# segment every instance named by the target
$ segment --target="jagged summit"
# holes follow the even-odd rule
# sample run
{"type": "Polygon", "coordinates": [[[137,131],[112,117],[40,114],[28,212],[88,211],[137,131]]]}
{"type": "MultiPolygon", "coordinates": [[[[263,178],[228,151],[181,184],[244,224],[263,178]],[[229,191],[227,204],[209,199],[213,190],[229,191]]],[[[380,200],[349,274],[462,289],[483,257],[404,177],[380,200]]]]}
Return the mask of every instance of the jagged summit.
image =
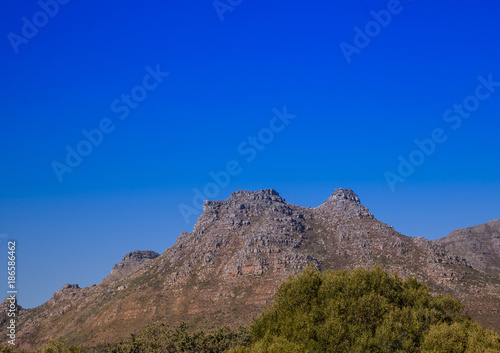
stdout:
{"type": "Polygon", "coordinates": [[[285,198],[284,200],[275,189],[265,189],[263,190],[251,191],[241,190],[233,192],[230,196],[226,201],[233,202],[249,202],[268,201],[285,202],[285,198]]]}
{"type": "Polygon", "coordinates": [[[359,196],[350,189],[336,188],[334,192],[325,202],[330,201],[336,201],[343,200],[352,201],[356,203],[360,203],[359,196]]]}
{"type": "MultiPolygon", "coordinates": [[[[228,199],[217,201],[205,201],[203,207],[203,213],[198,220],[196,224],[198,225],[216,221],[227,216],[232,219],[238,214],[244,213],[248,215],[256,215],[265,211],[270,212],[278,210],[278,213],[291,213],[293,208],[295,210],[303,209],[303,207],[287,203],[279,194],[275,189],[265,189],[264,190],[250,191],[241,190],[233,192],[228,199]],[[230,211],[228,215],[225,214],[230,211]]],[[[326,217],[333,216],[348,219],[373,219],[374,217],[365,206],[361,205],[359,197],[350,189],[337,188],[331,196],[323,202],[323,204],[315,208],[314,212],[322,214],[326,217]]]]}
{"type": "MultiPolygon", "coordinates": [[[[259,203],[259,201],[271,201],[284,203],[285,201],[275,189],[263,189],[254,191],[240,190],[233,192],[230,197],[224,200],[208,201],[210,200],[204,201],[204,211],[210,210],[215,206],[219,206],[222,204],[227,204],[225,205],[240,203],[238,204],[247,203],[259,203]]],[[[361,205],[360,200],[356,193],[350,189],[336,188],[334,192],[329,198],[325,200],[321,206],[331,206],[346,205],[350,203],[361,205]]]]}
{"type": "Polygon", "coordinates": [[[203,212],[210,212],[216,209],[227,209],[231,208],[240,209],[247,207],[257,207],[260,205],[268,205],[274,202],[285,203],[285,199],[280,196],[278,192],[272,189],[267,189],[263,190],[251,191],[242,190],[236,191],[231,194],[229,198],[219,201],[205,201],[203,205],[203,212]]]}
{"type": "Polygon", "coordinates": [[[334,193],[319,206],[315,209],[338,216],[342,215],[345,218],[366,218],[373,219],[374,217],[365,206],[361,205],[359,197],[350,189],[337,188],[334,193]]]}
{"type": "Polygon", "coordinates": [[[245,197],[254,196],[258,198],[273,196],[279,196],[279,194],[276,190],[272,189],[265,189],[261,190],[253,191],[248,191],[242,190],[236,191],[231,194],[230,198],[234,198],[245,197]]]}

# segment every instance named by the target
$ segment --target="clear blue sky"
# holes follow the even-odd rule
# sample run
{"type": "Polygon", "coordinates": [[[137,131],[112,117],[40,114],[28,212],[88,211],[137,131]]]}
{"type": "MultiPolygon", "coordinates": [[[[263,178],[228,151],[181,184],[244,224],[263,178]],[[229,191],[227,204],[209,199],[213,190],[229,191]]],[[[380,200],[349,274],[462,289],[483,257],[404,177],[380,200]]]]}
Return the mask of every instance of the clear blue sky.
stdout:
{"type": "MultiPolygon", "coordinates": [[[[491,1],[474,2],[384,1],[288,1],[234,0],[208,1],[151,1],[143,3],[116,1],[62,1],[58,4],[33,1],[7,1],[0,17],[1,50],[0,209],[0,251],[6,259],[7,238],[18,241],[18,286],[21,306],[39,306],[67,282],[87,286],[103,279],[126,252],[138,249],[162,252],[171,245],[181,231],[190,231],[197,217],[183,217],[178,205],[195,208],[193,189],[209,191],[210,199],[224,199],[236,190],[276,189],[289,203],[316,207],[338,187],[352,188],[375,216],[408,236],[442,237],[454,229],[500,218],[500,86],[500,25],[497,4],[491,1]],[[233,175],[214,191],[210,173],[225,170],[229,161],[233,175]],[[286,107],[290,119],[285,126],[277,116],[286,107]],[[419,165],[410,169],[401,166],[400,156],[419,165]],[[434,137],[436,141],[420,150],[414,139],[427,142],[434,137]],[[94,133],[90,139],[81,133],[100,128],[108,133],[94,133]],[[68,148],[85,156],[70,156],[67,164],[68,148]]],[[[6,288],[6,271],[0,272],[0,288],[6,288]]]]}

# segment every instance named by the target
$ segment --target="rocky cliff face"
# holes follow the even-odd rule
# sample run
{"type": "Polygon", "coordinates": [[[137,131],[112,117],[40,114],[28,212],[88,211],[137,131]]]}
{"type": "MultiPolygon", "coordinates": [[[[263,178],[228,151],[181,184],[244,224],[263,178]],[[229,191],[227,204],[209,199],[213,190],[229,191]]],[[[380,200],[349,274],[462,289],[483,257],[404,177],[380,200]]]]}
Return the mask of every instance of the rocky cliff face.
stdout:
{"type": "Polygon", "coordinates": [[[468,302],[469,313],[485,325],[500,330],[500,320],[496,314],[500,303],[500,276],[479,266],[475,269],[476,259],[461,253],[461,248],[449,246],[446,242],[432,242],[422,238],[410,238],[402,235],[389,226],[377,220],[351,190],[338,189],[321,205],[315,208],[307,208],[289,204],[275,190],[267,189],[254,192],[237,190],[225,201],[205,201],[203,213],[190,233],[182,232],[175,244],[161,255],[151,252],[134,252],[126,255],[121,263],[114,267],[111,274],[98,285],[85,288],[70,285],[55,293],[53,298],[38,308],[21,311],[22,325],[19,330],[19,340],[26,346],[38,346],[54,335],[64,335],[73,343],[92,345],[116,340],[138,331],[149,322],[159,320],[174,323],[183,320],[195,326],[207,329],[223,325],[235,326],[247,323],[272,301],[274,292],[282,281],[311,263],[321,269],[337,269],[378,264],[390,271],[398,271],[402,277],[412,276],[428,283],[433,289],[447,292],[468,302]]]}

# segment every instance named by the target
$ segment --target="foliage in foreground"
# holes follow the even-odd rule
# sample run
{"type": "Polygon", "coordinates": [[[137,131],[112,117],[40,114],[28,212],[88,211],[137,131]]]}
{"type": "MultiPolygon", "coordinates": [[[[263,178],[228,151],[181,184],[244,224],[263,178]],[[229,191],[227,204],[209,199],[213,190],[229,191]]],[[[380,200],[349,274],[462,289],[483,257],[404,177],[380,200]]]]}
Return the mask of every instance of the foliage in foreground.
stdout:
{"type": "Polygon", "coordinates": [[[60,337],[55,339],[50,340],[42,349],[31,351],[20,349],[15,349],[8,346],[4,346],[0,345],[0,352],[3,353],[83,353],[83,351],[80,347],[76,346],[69,346],[63,338],[60,337]]]}
{"type": "MultiPolygon", "coordinates": [[[[177,328],[170,328],[163,324],[150,324],[138,335],[132,335],[127,341],[108,345],[107,352],[110,353],[164,353],[221,353],[229,350],[229,348],[239,346],[247,346],[249,343],[249,334],[247,328],[240,328],[237,332],[224,327],[209,333],[203,331],[189,332],[186,324],[182,323],[177,328]]],[[[68,345],[63,338],[57,338],[49,341],[42,349],[34,351],[22,350],[0,345],[0,353],[73,353],[94,352],[94,349],[83,349],[79,347],[68,345]]]]}
{"type": "Polygon", "coordinates": [[[233,331],[227,328],[222,328],[210,333],[206,333],[202,331],[191,333],[187,330],[188,326],[184,323],[173,329],[163,324],[154,324],[147,326],[143,332],[137,336],[132,335],[128,341],[113,345],[108,350],[109,353],[134,353],[138,352],[153,353],[186,353],[190,352],[203,353],[221,353],[235,346],[245,346],[249,344],[249,335],[246,329],[242,328],[237,331],[233,331]]]}
{"type": "Polygon", "coordinates": [[[358,269],[350,273],[346,271],[328,271],[323,273],[312,267],[308,267],[302,273],[282,284],[276,294],[274,304],[251,324],[252,342],[250,346],[231,349],[232,353],[279,352],[390,352],[453,353],[500,352],[500,336],[492,331],[486,331],[463,313],[464,306],[457,300],[444,295],[431,296],[429,287],[413,279],[402,280],[397,276],[391,276],[377,266],[374,270],[358,269]]]}
{"type": "MultiPolygon", "coordinates": [[[[223,353],[273,353],[359,352],[478,353],[489,353],[500,352],[500,336],[492,331],[487,331],[464,314],[464,306],[457,300],[444,295],[431,296],[429,287],[413,279],[403,280],[396,275],[392,276],[377,266],[374,270],[358,269],[354,271],[321,272],[313,267],[308,267],[301,273],[283,283],[277,291],[274,304],[263,312],[247,329],[241,328],[237,332],[224,327],[208,334],[203,331],[189,332],[185,323],[173,329],[161,324],[148,325],[138,336],[133,335],[126,341],[108,346],[108,353],[223,353]]],[[[61,338],[51,341],[37,353],[82,353],[81,348],[69,346],[61,338]]],[[[0,347],[0,353],[30,353],[25,351],[0,347]]]]}

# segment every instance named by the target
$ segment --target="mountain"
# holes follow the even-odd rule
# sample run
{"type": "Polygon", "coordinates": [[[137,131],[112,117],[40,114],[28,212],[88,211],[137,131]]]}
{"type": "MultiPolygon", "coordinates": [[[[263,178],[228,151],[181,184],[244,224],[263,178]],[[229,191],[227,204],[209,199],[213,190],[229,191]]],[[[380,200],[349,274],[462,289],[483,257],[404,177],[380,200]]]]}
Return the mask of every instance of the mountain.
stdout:
{"type": "MultiPolygon", "coordinates": [[[[161,321],[173,324],[184,321],[196,328],[210,329],[224,325],[236,326],[248,323],[272,302],[274,293],[282,281],[311,263],[320,269],[350,269],[361,266],[370,267],[377,263],[390,272],[397,271],[401,277],[411,276],[429,284],[434,291],[446,292],[466,302],[468,313],[485,326],[500,331],[500,276],[495,269],[495,255],[478,255],[478,248],[493,244],[498,252],[498,242],[488,243],[488,236],[478,228],[467,238],[460,232],[435,242],[424,239],[404,236],[375,218],[352,190],[338,189],[317,208],[302,207],[287,203],[275,190],[267,189],[258,191],[235,191],[228,199],[221,201],[206,201],[192,232],[182,232],[174,244],[161,255],[151,252],[136,251],[125,255],[123,259],[99,285],[81,288],[77,285],[66,285],[47,302],[34,309],[19,309],[18,341],[25,347],[38,347],[52,337],[63,335],[73,344],[92,346],[118,340],[140,330],[150,321],[161,321]]],[[[483,228],[494,237],[497,222],[483,228]]]]}
{"type": "Polygon", "coordinates": [[[442,245],[447,249],[456,253],[460,253],[468,259],[473,267],[496,276],[500,277],[500,219],[496,219],[483,224],[471,227],[455,230],[445,237],[437,240],[435,242],[442,245]]]}

